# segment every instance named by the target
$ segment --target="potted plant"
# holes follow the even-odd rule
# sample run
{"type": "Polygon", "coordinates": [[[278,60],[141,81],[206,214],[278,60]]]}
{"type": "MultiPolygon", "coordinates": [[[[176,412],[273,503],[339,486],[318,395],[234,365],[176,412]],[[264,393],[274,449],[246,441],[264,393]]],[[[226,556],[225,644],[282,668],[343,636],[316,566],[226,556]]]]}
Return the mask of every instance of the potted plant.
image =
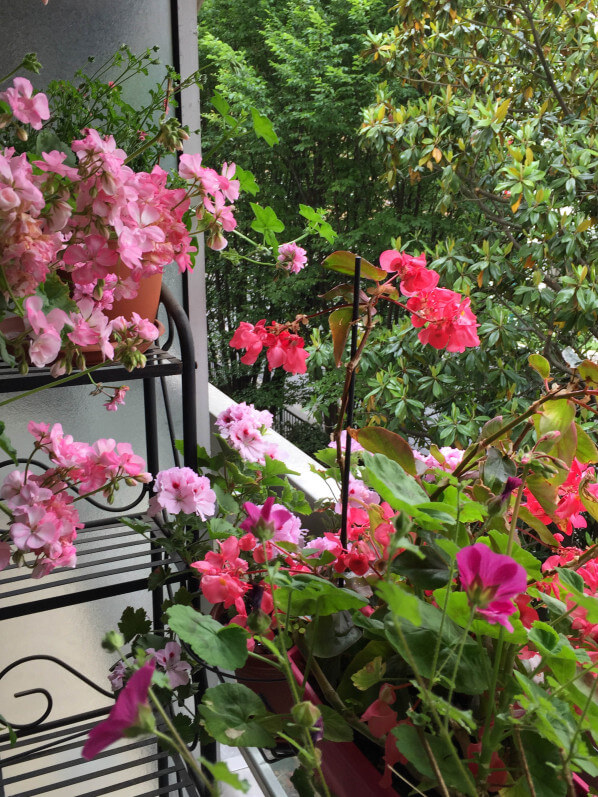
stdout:
{"type": "MultiPolygon", "coordinates": [[[[295,748],[300,765],[293,779],[302,794],[352,793],[327,771],[332,758],[320,741],[344,742],[356,733],[371,743],[380,788],[444,795],[517,794],[575,794],[598,774],[594,743],[596,731],[595,545],[567,540],[598,513],[597,449],[582,423],[598,392],[598,366],[584,360],[566,385],[552,380],[548,362],[539,354],[529,361],[545,388],[525,412],[488,420],[466,450],[434,449],[423,455],[397,434],[375,427],[337,431],[335,449],[319,452],[323,478],[343,481],[343,499],[318,507],[331,529],[316,538],[303,530],[300,515],[308,512],[303,497],[285,481],[286,466],[274,457],[267,438],[268,415],[241,404],[218,419],[224,450],[214,457],[201,454],[201,476],[185,469],[172,469],[157,476],[155,510],[168,510],[170,542],[199,577],[199,591],[208,602],[221,608],[219,622],[199,612],[184,589],[166,607],[167,624],[159,645],[196,669],[204,665],[231,673],[253,658],[284,674],[294,702],[290,710],[274,714],[246,685],[225,682],[204,692],[193,716],[176,715],[172,722],[185,730],[201,728],[214,739],[229,745],[269,747],[281,739],[295,748]],[[358,461],[351,464],[351,446],[358,449],[358,461]]],[[[356,303],[365,338],[380,296],[402,304],[402,295],[423,343],[456,349],[475,344],[475,319],[467,305],[439,287],[420,259],[389,251],[380,258],[389,271],[365,263],[364,273],[376,284],[371,296],[356,303]],[[392,284],[399,277],[401,293],[394,294],[392,284]]],[[[114,650],[131,643],[131,653],[120,653],[119,674],[150,666],[170,672],[158,657],[156,638],[126,624],[127,638],[109,638],[114,650]]],[[[261,324],[241,327],[232,342],[257,357],[262,347],[275,354],[282,330],[261,324]]],[[[340,356],[353,321],[342,306],[331,321],[340,356]]],[[[361,265],[350,253],[335,253],[324,264],[339,270],[361,265]]],[[[364,346],[359,346],[350,357],[341,408],[346,409],[352,375],[364,346]]],[[[187,696],[194,687],[186,684],[178,696],[187,696]]]]}

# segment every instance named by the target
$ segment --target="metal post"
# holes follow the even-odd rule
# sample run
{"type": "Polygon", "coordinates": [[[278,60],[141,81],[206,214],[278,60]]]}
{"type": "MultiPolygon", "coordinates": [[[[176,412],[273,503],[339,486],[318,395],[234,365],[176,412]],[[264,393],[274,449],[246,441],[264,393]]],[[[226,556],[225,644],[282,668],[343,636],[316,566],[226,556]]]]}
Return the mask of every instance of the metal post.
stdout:
{"type": "MultiPolygon", "coordinates": [[[[351,460],[351,437],[347,432],[344,454],[344,466],[342,478],[341,509],[341,543],[343,548],[347,548],[347,523],[349,492],[349,480],[351,460]]],[[[359,312],[361,257],[356,255],[354,273],[351,339],[350,356],[352,363],[357,351],[357,337],[358,333],[357,324],[359,312]]],[[[350,378],[348,398],[346,413],[346,428],[352,427],[354,410],[355,368],[353,368],[350,378]]]]}

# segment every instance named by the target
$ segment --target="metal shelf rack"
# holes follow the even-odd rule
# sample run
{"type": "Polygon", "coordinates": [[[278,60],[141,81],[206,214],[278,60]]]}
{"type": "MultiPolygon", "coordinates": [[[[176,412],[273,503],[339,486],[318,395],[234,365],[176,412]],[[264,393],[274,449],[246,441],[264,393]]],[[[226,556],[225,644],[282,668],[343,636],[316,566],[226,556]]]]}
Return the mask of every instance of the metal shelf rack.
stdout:
{"type": "MultiPolygon", "coordinates": [[[[54,718],[51,685],[21,691],[14,696],[43,695],[47,705],[37,720],[24,724],[12,723],[18,737],[17,745],[11,745],[8,734],[0,734],[0,797],[31,797],[56,794],[62,797],[99,797],[103,795],[146,797],[171,794],[194,797],[202,792],[179,758],[159,748],[154,739],[124,739],[87,763],[79,754],[88,730],[106,715],[113,704],[114,696],[60,659],[42,654],[16,660],[0,671],[0,680],[13,670],[34,661],[49,661],[106,698],[105,707],[54,718]]],[[[159,566],[170,566],[172,581],[184,581],[183,565],[163,549],[161,531],[155,525],[150,532],[151,542],[120,523],[120,517],[138,511],[150,488],[144,484],[135,500],[124,507],[115,508],[90,499],[90,503],[102,510],[102,518],[88,522],[77,536],[78,563],[75,569],[58,568],[41,580],[33,580],[27,571],[11,566],[0,573],[0,622],[146,590],[149,572],[159,566]]],[[[195,400],[195,357],[188,317],[165,285],[160,299],[168,320],[166,342],[147,351],[147,367],[130,372],[115,363],[101,369],[102,382],[122,383],[134,380],[143,380],[144,418],[148,470],[154,474],[159,470],[157,384],[161,386],[175,463],[181,464],[174,443],[174,430],[165,376],[180,377],[184,449],[183,464],[194,469],[197,464],[197,438],[195,400]],[[169,351],[176,337],[181,356],[169,351]]],[[[36,368],[23,376],[0,364],[0,393],[22,392],[54,382],[48,368],[36,368]]],[[[153,620],[159,624],[162,597],[160,588],[152,594],[153,620]]],[[[90,384],[84,374],[68,382],[68,386],[90,384]]]]}

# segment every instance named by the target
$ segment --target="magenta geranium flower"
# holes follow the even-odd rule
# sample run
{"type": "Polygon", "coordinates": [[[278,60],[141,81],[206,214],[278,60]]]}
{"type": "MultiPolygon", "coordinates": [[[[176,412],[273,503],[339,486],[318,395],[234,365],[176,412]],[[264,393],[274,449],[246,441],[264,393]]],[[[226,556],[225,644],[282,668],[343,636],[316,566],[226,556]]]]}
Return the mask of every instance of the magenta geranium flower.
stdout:
{"type": "Polygon", "coordinates": [[[140,713],[151,714],[148,702],[148,692],[156,663],[152,661],[147,663],[133,674],[119,695],[107,719],[102,722],[91,730],[82,751],[83,758],[90,760],[107,747],[124,736],[128,730],[137,725],[141,725],[140,713]]]}
{"type": "Polygon", "coordinates": [[[527,588],[527,577],[525,569],[509,556],[495,553],[481,542],[461,549],[456,556],[461,583],[467,594],[471,606],[491,624],[500,624],[512,633],[513,628],[508,618],[517,610],[512,600],[527,588]]]}

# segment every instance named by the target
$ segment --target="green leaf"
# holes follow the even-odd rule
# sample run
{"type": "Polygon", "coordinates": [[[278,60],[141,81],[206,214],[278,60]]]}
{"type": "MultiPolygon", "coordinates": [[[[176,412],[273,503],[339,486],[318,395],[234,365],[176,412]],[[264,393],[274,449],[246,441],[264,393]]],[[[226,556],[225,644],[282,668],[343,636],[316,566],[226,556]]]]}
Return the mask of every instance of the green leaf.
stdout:
{"type": "MultiPolygon", "coordinates": [[[[561,751],[555,745],[548,743],[546,739],[537,734],[530,731],[521,731],[521,742],[525,755],[527,765],[538,797],[564,797],[567,793],[567,784],[561,773],[562,767],[561,751]]],[[[529,788],[526,787],[525,796],[529,795],[529,788]]]]}
{"type": "Polygon", "coordinates": [[[2,725],[6,728],[8,733],[11,746],[14,746],[17,742],[17,736],[13,728],[1,714],[0,717],[0,725],[2,725]]]}
{"type": "Polygon", "coordinates": [[[351,727],[337,711],[326,705],[320,705],[319,707],[322,714],[324,725],[324,739],[334,742],[349,742],[353,741],[353,731],[351,727]]]}
{"type": "Polygon", "coordinates": [[[212,105],[222,116],[226,116],[230,111],[230,107],[229,103],[225,100],[223,96],[216,91],[212,96],[210,101],[212,105]]]}
{"type": "Polygon", "coordinates": [[[386,670],[386,664],[381,656],[376,656],[373,660],[369,661],[366,665],[352,675],[351,679],[356,688],[361,691],[364,691],[383,680],[386,670]]]}
{"type": "Polygon", "coordinates": [[[237,165],[235,173],[235,178],[239,180],[241,192],[246,192],[254,196],[259,192],[259,187],[252,172],[244,169],[237,165]]]}
{"type": "Polygon", "coordinates": [[[545,380],[550,377],[550,365],[547,359],[541,355],[537,354],[531,354],[528,359],[529,365],[545,380]]]}
{"type": "MultiPolygon", "coordinates": [[[[542,580],[541,562],[532,554],[524,549],[516,543],[512,543],[512,548],[510,555],[516,562],[523,566],[530,580],[542,580]]],[[[509,534],[495,530],[490,530],[487,537],[481,537],[476,540],[489,546],[495,553],[506,554],[509,543],[509,534]]]]}
{"type": "Polygon", "coordinates": [[[69,145],[59,139],[55,132],[51,130],[42,130],[38,133],[35,145],[35,151],[40,157],[44,151],[47,153],[56,150],[60,152],[66,153],[67,157],[65,160],[65,164],[73,167],[76,166],[76,159],[74,154],[69,145]]]}
{"type": "Polygon", "coordinates": [[[183,641],[189,645],[196,654],[210,666],[218,667],[228,670],[232,670],[242,667],[247,659],[247,635],[242,627],[235,625],[223,626],[211,617],[201,614],[192,607],[183,605],[175,605],[167,610],[168,623],[170,627],[183,641]]]}
{"type": "Polygon", "coordinates": [[[36,292],[43,299],[43,309],[45,313],[54,308],[58,308],[66,312],[74,311],[78,311],[77,305],[70,297],[70,291],[69,286],[60,279],[57,274],[50,274],[43,283],[38,286],[36,292]]]}
{"type": "Polygon", "coordinates": [[[135,636],[145,634],[150,631],[152,623],[147,616],[145,609],[141,608],[136,610],[129,606],[123,611],[118,627],[124,638],[126,643],[130,642],[135,636]]]}
{"type": "Polygon", "coordinates": [[[370,426],[350,431],[350,435],[355,439],[369,452],[375,454],[379,453],[396,462],[408,473],[412,476],[416,475],[415,461],[412,449],[405,439],[396,433],[382,427],[370,426]]]}
{"type": "Polygon", "coordinates": [[[333,341],[333,348],[334,360],[337,367],[340,367],[342,358],[344,351],[348,334],[351,327],[352,317],[352,308],[348,307],[334,309],[330,314],[329,319],[329,324],[333,341]]]}
{"type": "Polygon", "coordinates": [[[252,117],[254,130],[257,136],[265,140],[267,144],[271,147],[279,143],[279,139],[269,118],[259,113],[258,109],[251,108],[252,117]]]}
{"type": "Polygon", "coordinates": [[[270,206],[262,207],[255,203],[249,203],[256,217],[251,224],[252,229],[265,236],[269,233],[280,233],[285,229],[285,225],[278,218],[275,212],[270,206]]]}
{"type": "Polygon", "coordinates": [[[18,466],[18,453],[5,433],[5,423],[2,421],[0,421],[0,449],[2,450],[9,456],[16,466],[18,466]]]}
{"type": "Polygon", "coordinates": [[[206,691],[198,708],[203,720],[203,724],[210,735],[222,744],[238,747],[275,747],[275,736],[259,723],[268,717],[268,713],[260,697],[244,685],[235,683],[225,683],[211,688],[206,691]]]}
{"type": "Polygon", "coordinates": [[[386,602],[394,616],[408,620],[413,626],[419,626],[421,622],[419,607],[419,602],[415,595],[411,594],[394,582],[380,581],[377,585],[375,589],[376,594],[386,602]]]}
{"type": "MultiPolygon", "coordinates": [[[[385,637],[408,664],[413,659],[420,675],[425,678],[432,677],[433,652],[440,634],[440,645],[436,677],[442,685],[446,685],[450,680],[455,667],[457,652],[464,634],[463,629],[448,617],[444,616],[441,610],[422,601],[418,601],[420,620],[420,625],[416,626],[404,618],[388,615],[385,621],[385,637]],[[400,625],[402,636],[395,627],[396,622],[400,625]]],[[[479,648],[473,638],[467,637],[462,649],[462,653],[456,677],[456,690],[465,694],[480,694],[488,688],[488,680],[491,668],[487,653],[479,648]]]]}
{"type": "Polygon", "coordinates": [[[525,506],[520,506],[519,510],[518,519],[521,520],[537,532],[542,542],[547,545],[558,547],[558,542],[543,522],[536,518],[525,506]]]}
{"type": "Polygon", "coordinates": [[[448,742],[443,737],[425,733],[410,725],[398,725],[391,730],[397,741],[397,748],[414,767],[434,783],[437,782],[433,768],[427,755],[423,754],[420,734],[422,734],[431,750],[440,771],[447,785],[463,794],[471,794],[473,788],[461,769],[455,762],[448,742]]]}
{"type": "Polygon", "coordinates": [[[593,387],[598,386],[598,365],[590,360],[585,360],[577,366],[577,370],[581,378],[593,387]]]}
{"type": "Polygon", "coordinates": [[[381,454],[372,454],[365,457],[367,479],[372,488],[376,490],[383,500],[387,501],[392,508],[404,510],[409,513],[421,504],[429,503],[429,496],[416,480],[410,475],[395,461],[381,454]]]}
{"type": "Polygon", "coordinates": [[[492,447],[488,449],[487,458],[483,466],[483,479],[485,484],[496,493],[500,492],[506,483],[508,478],[516,475],[516,468],[513,462],[509,458],[505,456],[497,449],[492,447]]]}
{"type": "Polygon", "coordinates": [[[362,637],[362,631],[355,626],[348,611],[341,611],[314,619],[306,628],[305,639],[312,653],[319,658],[332,658],[340,655],[362,637]]]}
{"type": "MultiPolygon", "coordinates": [[[[328,269],[353,276],[355,271],[355,261],[356,255],[348,251],[341,250],[331,254],[323,261],[322,266],[328,269]]],[[[360,273],[362,277],[378,281],[382,281],[388,279],[388,273],[385,271],[376,267],[368,261],[362,258],[360,273]]]]}
{"type": "Polygon", "coordinates": [[[241,792],[246,793],[250,790],[250,783],[246,780],[240,778],[236,772],[232,772],[224,761],[212,762],[201,756],[200,761],[202,767],[208,770],[216,783],[225,783],[234,789],[241,792]]]}
{"type": "Polygon", "coordinates": [[[575,453],[575,457],[581,462],[585,464],[598,462],[598,449],[594,442],[579,424],[575,423],[575,427],[577,432],[577,447],[575,453]]]}
{"type": "Polygon", "coordinates": [[[422,558],[413,552],[407,550],[398,555],[392,562],[392,571],[398,573],[407,579],[415,587],[419,589],[434,589],[447,585],[449,578],[449,567],[448,558],[444,556],[432,544],[420,548],[422,558]]]}
{"type": "Polygon", "coordinates": [[[279,585],[274,593],[275,603],[280,610],[286,612],[289,601],[291,597],[291,616],[313,615],[325,616],[348,609],[357,609],[367,604],[367,600],[358,596],[355,592],[338,587],[323,579],[309,574],[299,574],[290,578],[286,575],[280,574],[276,579],[279,585]]]}
{"type": "Polygon", "coordinates": [[[16,368],[16,360],[14,356],[10,353],[7,346],[8,340],[0,331],[0,355],[2,359],[6,364],[12,368],[16,368]]]}

